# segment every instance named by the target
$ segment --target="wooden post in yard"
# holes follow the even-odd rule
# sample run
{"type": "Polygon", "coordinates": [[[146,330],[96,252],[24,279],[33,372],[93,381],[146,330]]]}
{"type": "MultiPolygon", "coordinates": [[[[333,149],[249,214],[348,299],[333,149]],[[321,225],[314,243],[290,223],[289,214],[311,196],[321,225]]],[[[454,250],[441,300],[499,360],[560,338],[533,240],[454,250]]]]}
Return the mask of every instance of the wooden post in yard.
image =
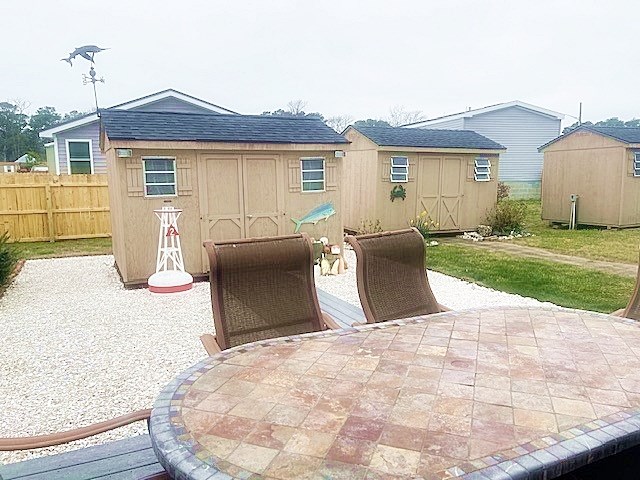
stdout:
{"type": "Polygon", "coordinates": [[[49,182],[45,184],[46,203],[47,215],[47,219],[49,238],[49,242],[55,242],[55,236],[53,214],[53,208],[51,192],[51,183],[49,182]]]}

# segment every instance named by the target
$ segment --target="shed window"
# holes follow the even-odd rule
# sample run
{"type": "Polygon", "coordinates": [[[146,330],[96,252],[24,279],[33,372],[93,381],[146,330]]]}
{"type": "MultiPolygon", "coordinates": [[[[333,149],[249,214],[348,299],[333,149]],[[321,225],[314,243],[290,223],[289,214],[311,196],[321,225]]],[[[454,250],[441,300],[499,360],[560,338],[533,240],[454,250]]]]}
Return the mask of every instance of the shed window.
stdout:
{"type": "Polygon", "coordinates": [[[395,182],[408,182],[408,157],[391,157],[390,181],[395,182]]]}
{"type": "Polygon", "coordinates": [[[491,181],[491,166],[489,158],[485,157],[476,157],[474,163],[474,181],[491,181]]]}
{"type": "Polygon", "coordinates": [[[325,159],[321,157],[310,157],[308,158],[301,158],[301,171],[302,191],[304,192],[319,191],[325,191],[325,159]]]}
{"type": "Polygon", "coordinates": [[[634,154],[633,167],[633,176],[636,177],[640,177],[640,152],[635,152],[634,154]]]}
{"type": "Polygon", "coordinates": [[[67,149],[69,165],[69,174],[91,174],[93,169],[92,163],[91,142],[90,140],[69,140],[67,143],[67,149]]]}
{"type": "Polygon", "coordinates": [[[146,196],[176,196],[176,167],[174,158],[157,158],[143,158],[144,191],[146,196]]]}

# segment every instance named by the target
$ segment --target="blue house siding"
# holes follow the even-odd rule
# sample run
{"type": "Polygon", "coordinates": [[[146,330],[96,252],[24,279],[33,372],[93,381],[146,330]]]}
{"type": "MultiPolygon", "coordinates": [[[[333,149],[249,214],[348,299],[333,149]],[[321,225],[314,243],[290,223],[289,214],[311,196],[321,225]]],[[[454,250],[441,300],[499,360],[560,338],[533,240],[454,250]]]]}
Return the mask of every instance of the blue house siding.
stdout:
{"type": "Polygon", "coordinates": [[[439,129],[443,129],[460,130],[464,129],[464,118],[457,118],[450,120],[444,120],[440,122],[420,128],[439,129]]]}
{"type": "Polygon", "coordinates": [[[475,131],[505,146],[507,150],[501,157],[499,179],[506,182],[540,182],[542,173],[543,154],[538,152],[537,148],[555,138],[560,134],[560,119],[534,112],[521,107],[516,106],[465,118],[464,128],[475,131]]]}
{"type": "Polygon", "coordinates": [[[540,198],[540,193],[543,159],[543,155],[537,151],[538,147],[559,136],[561,128],[561,119],[556,116],[532,110],[519,105],[511,105],[485,112],[466,112],[456,115],[456,118],[429,121],[427,125],[416,125],[417,128],[440,129],[462,129],[474,131],[499,143],[507,148],[506,152],[500,155],[499,179],[511,187],[510,196],[514,198],[540,198]]]}
{"type": "Polygon", "coordinates": [[[129,110],[132,110],[150,112],[162,112],[185,113],[200,113],[215,114],[216,112],[181,100],[174,97],[169,97],[137,107],[134,107],[129,110]]]}
{"type": "Polygon", "coordinates": [[[59,174],[68,174],[68,158],[66,144],[66,140],[91,140],[92,146],[92,152],[94,169],[94,173],[106,173],[106,158],[100,150],[99,122],[97,121],[53,135],[57,143],[59,164],[59,174]]]}

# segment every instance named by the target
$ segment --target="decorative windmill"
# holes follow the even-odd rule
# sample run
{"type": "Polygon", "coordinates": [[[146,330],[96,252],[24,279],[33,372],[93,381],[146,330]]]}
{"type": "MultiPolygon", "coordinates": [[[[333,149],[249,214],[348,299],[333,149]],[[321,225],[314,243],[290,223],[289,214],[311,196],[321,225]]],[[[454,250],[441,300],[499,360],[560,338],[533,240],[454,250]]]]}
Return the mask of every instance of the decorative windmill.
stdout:
{"type": "Polygon", "coordinates": [[[94,45],[87,45],[77,48],[71,52],[70,52],[68,57],[60,60],[65,61],[71,66],[73,66],[73,60],[79,56],[91,62],[91,66],[89,71],[89,75],[83,75],[83,84],[85,85],[91,83],[93,86],[94,97],[96,109],[98,112],[98,104],[96,87],[96,83],[100,82],[104,83],[104,77],[96,78],[96,73],[94,67],[94,55],[102,51],[107,50],[94,45]]]}
{"type": "Polygon", "coordinates": [[[158,249],[156,265],[156,272],[148,278],[149,291],[156,293],[173,293],[185,291],[191,289],[193,284],[193,277],[188,273],[184,271],[184,264],[177,221],[183,210],[165,204],[161,209],[155,209],[154,213],[160,221],[160,227],[158,239],[158,249]]]}

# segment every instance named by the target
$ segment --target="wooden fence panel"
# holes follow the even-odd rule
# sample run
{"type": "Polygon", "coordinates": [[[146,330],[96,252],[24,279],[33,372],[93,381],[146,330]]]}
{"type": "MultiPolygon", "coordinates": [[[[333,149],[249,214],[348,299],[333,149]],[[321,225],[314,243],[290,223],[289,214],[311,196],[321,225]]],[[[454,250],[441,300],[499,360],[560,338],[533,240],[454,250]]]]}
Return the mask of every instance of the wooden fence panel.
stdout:
{"type": "Polygon", "coordinates": [[[38,241],[101,237],[111,236],[107,175],[101,174],[62,175],[16,173],[16,174],[0,174],[0,233],[7,231],[12,241],[38,241]]]}

